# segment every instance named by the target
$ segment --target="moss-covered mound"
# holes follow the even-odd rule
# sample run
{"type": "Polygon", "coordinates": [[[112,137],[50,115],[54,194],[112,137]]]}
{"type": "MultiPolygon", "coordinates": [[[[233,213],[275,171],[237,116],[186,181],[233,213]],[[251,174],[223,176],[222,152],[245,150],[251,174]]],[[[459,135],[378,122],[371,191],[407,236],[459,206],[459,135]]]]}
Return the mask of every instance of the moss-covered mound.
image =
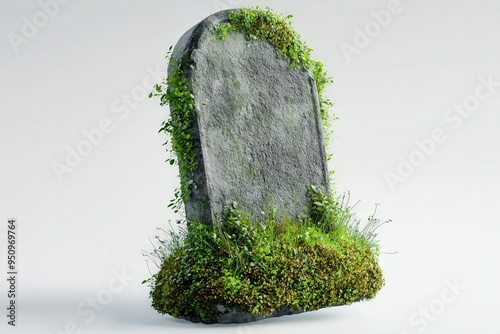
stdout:
{"type": "Polygon", "coordinates": [[[356,229],[357,223],[347,207],[331,197],[312,190],[310,216],[300,223],[278,218],[277,213],[271,210],[260,219],[251,216],[234,206],[227,209],[223,221],[215,225],[205,225],[192,222],[188,224],[187,229],[172,235],[167,244],[161,246],[164,258],[160,271],[150,279],[152,305],[160,313],[207,323],[220,322],[220,318],[229,313],[247,313],[247,317],[231,318],[234,322],[247,321],[279,314],[315,310],[336,305],[344,305],[374,297],[384,284],[382,273],[377,258],[379,250],[372,237],[379,220],[373,219],[369,224],[372,228],[363,232],[356,229]]]}

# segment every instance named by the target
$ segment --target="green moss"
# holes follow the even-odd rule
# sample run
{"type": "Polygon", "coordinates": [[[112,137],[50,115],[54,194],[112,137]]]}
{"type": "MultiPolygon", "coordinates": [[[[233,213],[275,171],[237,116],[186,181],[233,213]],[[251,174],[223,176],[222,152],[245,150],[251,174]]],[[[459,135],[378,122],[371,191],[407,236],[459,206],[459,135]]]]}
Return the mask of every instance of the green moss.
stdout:
{"type": "Polygon", "coordinates": [[[311,188],[311,212],[317,212],[299,224],[285,219],[279,220],[276,211],[270,210],[268,215],[262,219],[257,219],[235,206],[226,209],[224,220],[211,226],[195,223],[189,224],[182,243],[177,242],[164,256],[161,270],[150,280],[153,306],[158,312],[178,317],[196,317],[207,323],[214,322],[218,314],[214,306],[222,305],[258,316],[268,316],[282,307],[287,307],[291,310],[314,310],[335,305],[344,305],[374,297],[385,283],[377,259],[379,250],[376,243],[367,242],[368,238],[352,228],[354,219],[348,208],[330,195],[323,194],[311,188]],[[325,220],[335,217],[349,217],[329,222],[325,220]],[[323,216],[317,216],[318,212],[323,212],[323,216]]]}

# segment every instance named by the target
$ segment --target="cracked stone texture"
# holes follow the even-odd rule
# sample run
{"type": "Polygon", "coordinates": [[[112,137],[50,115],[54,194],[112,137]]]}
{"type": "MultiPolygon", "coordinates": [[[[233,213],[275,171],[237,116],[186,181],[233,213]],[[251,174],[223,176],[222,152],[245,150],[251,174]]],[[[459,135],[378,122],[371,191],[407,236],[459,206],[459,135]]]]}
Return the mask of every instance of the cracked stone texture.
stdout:
{"type": "Polygon", "coordinates": [[[259,215],[271,204],[282,214],[292,218],[299,218],[306,215],[308,204],[307,187],[313,185],[328,191],[329,181],[316,86],[310,73],[298,68],[289,68],[289,60],[279,56],[275,48],[265,40],[247,41],[243,33],[230,31],[223,42],[214,33],[214,26],[227,20],[227,11],[221,11],[210,16],[185,33],[174,48],[173,57],[181,60],[183,71],[195,101],[195,113],[192,120],[196,155],[199,167],[190,177],[194,183],[193,191],[186,204],[186,213],[188,220],[212,224],[221,213],[224,207],[236,202],[250,212],[259,215]]]}

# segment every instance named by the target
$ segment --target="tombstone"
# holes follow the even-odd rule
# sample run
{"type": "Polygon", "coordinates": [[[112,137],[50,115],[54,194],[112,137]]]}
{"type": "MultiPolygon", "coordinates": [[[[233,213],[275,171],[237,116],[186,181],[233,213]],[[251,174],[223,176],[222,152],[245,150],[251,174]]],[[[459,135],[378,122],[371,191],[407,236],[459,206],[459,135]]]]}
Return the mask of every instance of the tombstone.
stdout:
{"type": "MultiPolygon", "coordinates": [[[[336,240],[319,234],[315,247],[307,241],[309,233],[295,227],[311,228],[311,236],[320,233],[316,226],[284,224],[282,229],[267,229],[266,224],[258,224],[263,230],[247,229],[247,214],[240,220],[224,220],[225,207],[235,203],[246,212],[254,215],[256,221],[267,222],[260,214],[269,208],[299,224],[302,217],[309,217],[314,225],[323,218],[334,221],[335,217],[314,217],[315,204],[310,206],[309,187],[314,186],[324,193],[329,193],[329,181],[318,94],[312,74],[302,68],[290,66],[290,60],[279,53],[273,45],[264,40],[246,40],[244,33],[230,30],[223,40],[215,32],[221,23],[229,22],[227,10],[210,16],[185,33],[174,48],[166,87],[155,86],[162,103],[169,102],[172,115],[161,129],[172,134],[173,147],[178,157],[188,228],[163,249],[154,251],[153,255],[163,254],[161,270],[150,279],[153,307],[161,313],[195,322],[214,323],[243,323],[273,317],[304,312],[373,298],[385,281],[370,242],[363,246],[352,238],[347,229],[336,240]],[[229,231],[237,224],[241,224],[241,231],[229,231]],[[287,234],[287,228],[300,234],[287,234]],[[261,241],[255,231],[264,233],[261,241]]],[[[257,15],[253,12],[239,12],[241,21],[253,18],[259,29],[267,29],[267,22],[275,22],[273,17],[257,15]]],[[[277,34],[278,39],[291,35],[277,34]]],[[[319,201],[317,206],[328,207],[319,201]]],[[[337,226],[331,226],[337,235],[337,226]]]]}
{"type": "Polygon", "coordinates": [[[227,21],[227,10],[210,16],[185,33],[174,48],[172,57],[179,60],[189,88],[194,97],[193,127],[192,131],[198,168],[189,175],[193,183],[192,191],[186,202],[186,215],[188,220],[212,224],[226,206],[236,202],[247,211],[257,216],[271,204],[282,214],[295,220],[307,215],[308,201],[308,187],[313,185],[325,191],[329,191],[329,181],[318,99],[315,83],[310,73],[299,68],[290,68],[289,59],[279,56],[274,46],[263,40],[247,41],[242,32],[229,32],[223,41],[214,34],[214,27],[220,23],[227,21]]]}

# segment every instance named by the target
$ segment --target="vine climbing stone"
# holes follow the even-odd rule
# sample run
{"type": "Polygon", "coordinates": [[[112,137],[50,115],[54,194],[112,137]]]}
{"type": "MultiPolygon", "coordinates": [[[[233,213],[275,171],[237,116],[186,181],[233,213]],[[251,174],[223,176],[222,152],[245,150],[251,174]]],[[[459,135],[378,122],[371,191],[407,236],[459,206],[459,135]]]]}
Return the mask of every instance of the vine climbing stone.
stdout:
{"type": "Polygon", "coordinates": [[[209,16],[184,34],[173,49],[172,58],[178,61],[169,67],[179,66],[194,101],[190,122],[191,128],[190,137],[193,141],[193,151],[196,167],[184,176],[182,182],[190,184],[190,192],[186,199],[186,214],[188,220],[212,224],[223,211],[224,207],[236,202],[247,211],[256,215],[266,210],[270,204],[279,212],[293,219],[299,219],[307,214],[308,202],[308,187],[312,185],[329,192],[329,180],[318,98],[315,82],[311,74],[303,69],[290,66],[290,60],[280,55],[272,44],[260,39],[248,40],[243,32],[229,31],[223,40],[214,34],[217,25],[227,21],[227,10],[209,16]]]}

